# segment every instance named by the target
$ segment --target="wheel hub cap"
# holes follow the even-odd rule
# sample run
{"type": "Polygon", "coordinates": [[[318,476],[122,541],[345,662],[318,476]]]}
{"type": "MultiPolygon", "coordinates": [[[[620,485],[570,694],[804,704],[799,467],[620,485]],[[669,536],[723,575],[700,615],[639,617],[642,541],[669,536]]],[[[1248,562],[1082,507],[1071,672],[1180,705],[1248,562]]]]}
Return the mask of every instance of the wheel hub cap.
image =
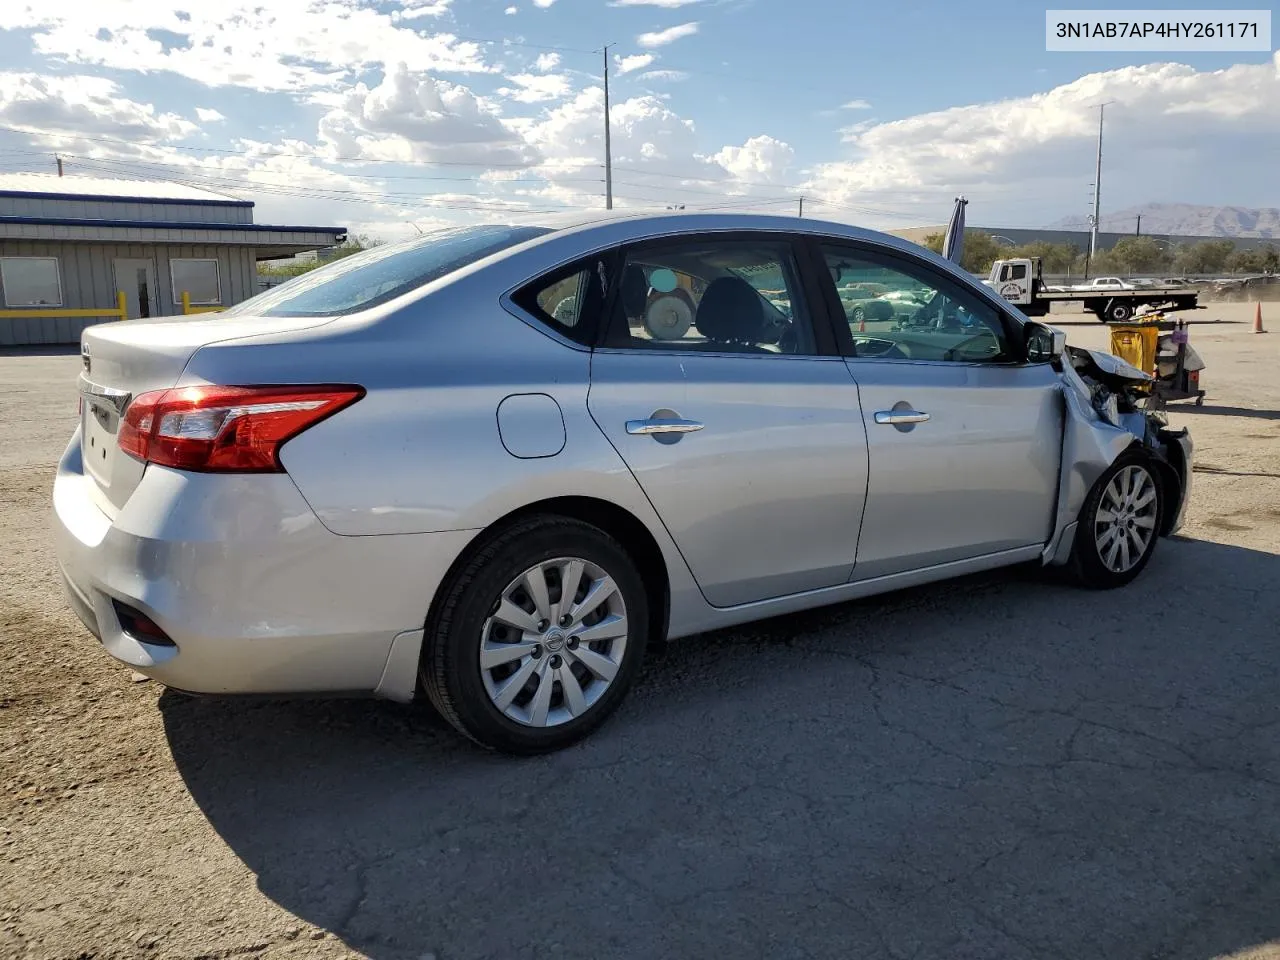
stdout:
{"type": "Polygon", "coordinates": [[[1132,465],[1118,472],[1105,488],[1094,518],[1095,542],[1099,557],[1107,568],[1116,573],[1125,573],[1139,563],[1149,550],[1156,534],[1159,503],[1154,478],[1144,466],[1132,465]]]}
{"type": "Polygon", "coordinates": [[[524,571],[503,590],[481,630],[479,664],[484,687],[494,706],[511,720],[527,726],[546,727],[569,722],[590,710],[608,689],[621,666],[629,632],[625,599],[612,577],[598,565],[577,557],[547,560],[524,571]]]}

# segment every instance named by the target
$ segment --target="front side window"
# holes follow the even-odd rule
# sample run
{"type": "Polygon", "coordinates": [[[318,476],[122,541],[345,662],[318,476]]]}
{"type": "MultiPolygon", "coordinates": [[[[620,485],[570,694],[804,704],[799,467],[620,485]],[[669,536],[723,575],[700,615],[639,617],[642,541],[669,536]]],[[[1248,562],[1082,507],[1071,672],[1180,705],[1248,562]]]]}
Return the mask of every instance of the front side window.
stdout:
{"type": "Polygon", "coordinates": [[[855,356],[862,358],[965,362],[1005,362],[1013,359],[1007,332],[1000,312],[977,296],[923,268],[919,269],[896,258],[881,258],[857,249],[823,243],[822,252],[852,336],[855,356]]]}
{"type": "Polygon", "coordinates": [[[813,329],[803,302],[789,244],[777,241],[706,240],[650,246],[630,251],[623,266],[608,346],[633,348],[769,355],[811,355],[816,351],[813,329]]]}
{"type": "Polygon", "coordinates": [[[58,259],[49,257],[0,257],[0,287],[3,291],[5,307],[15,308],[35,306],[62,306],[58,259]]]}
{"type": "Polygon", "coordinates": [[[244,315],[314,317],[338,316],[375,307],[498,252],[549,232],[548,227],[488,225],[437,231],[409,241],[377,247],[357,253],[300,276],[249,299],[220,315],[224,317],[244,315]]]}
{"type": "Polygon", "coordinates": [[[189,298],[190,303],[204,305],[221,303],[221,294],[218,261],[214,259],[170,259],[173,302],[180,305],[184,292],[189,298]]]}

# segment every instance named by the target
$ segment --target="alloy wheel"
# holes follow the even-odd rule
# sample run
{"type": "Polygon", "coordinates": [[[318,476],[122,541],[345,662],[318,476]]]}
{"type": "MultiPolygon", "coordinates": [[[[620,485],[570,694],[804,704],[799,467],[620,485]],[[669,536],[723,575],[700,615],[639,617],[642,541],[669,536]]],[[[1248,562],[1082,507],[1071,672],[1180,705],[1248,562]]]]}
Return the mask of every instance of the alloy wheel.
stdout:
{"type": "Polygon", "coordinates": [[[1094,533],[1098,555],[1105,567],[1114,573],[1126,573],[1142,560],[1156,534],[1159,506],[1155,479],[1144,466],[1130,465],[1119,471],[1106,486],[1095,514],[1094,533]]]}
{"type": "Polygon", "coordinates": [[[618,673],[625,653],[629,628],[624,597],[613,578],[601,566],[577,557],[545,560],[525,570],[505,587],[482,627],[478,662],[485,688],[493,704],[509,719],[531,728],[557,726],[582,716],[600,700],[618,673]]]}

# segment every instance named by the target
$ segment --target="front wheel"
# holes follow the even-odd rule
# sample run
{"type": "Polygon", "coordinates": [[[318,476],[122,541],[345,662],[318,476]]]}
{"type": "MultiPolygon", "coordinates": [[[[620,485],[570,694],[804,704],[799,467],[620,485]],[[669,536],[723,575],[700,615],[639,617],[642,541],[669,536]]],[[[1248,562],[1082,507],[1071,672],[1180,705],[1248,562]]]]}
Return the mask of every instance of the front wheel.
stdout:
{"type": "Polygon", "coordinates": [[[427,627],[420,667],[423,684],[432,703],[453,726],[485,747],[511,753],[530,754],[562,749],[592,732],[620,704],[639,669],[648,632],[648,598],[637,567],[620,544],[600,529],[569,518],[533,517],[500,532],[478,547],[444,587],[445,593],[427,627]]]}
{"type": "Polygon", "coordinates": [[[1134,580],[1149,561],[1154,550],[1164,509],[1164,491],[1156,468],[1147,455],[1136,451],[1126,451],[1102,474],[1087,497],[1080,514],[1071,557],[1071,567],[1078,581],[1089,587],[1107,589],[1122,586],[1134,580]]]}

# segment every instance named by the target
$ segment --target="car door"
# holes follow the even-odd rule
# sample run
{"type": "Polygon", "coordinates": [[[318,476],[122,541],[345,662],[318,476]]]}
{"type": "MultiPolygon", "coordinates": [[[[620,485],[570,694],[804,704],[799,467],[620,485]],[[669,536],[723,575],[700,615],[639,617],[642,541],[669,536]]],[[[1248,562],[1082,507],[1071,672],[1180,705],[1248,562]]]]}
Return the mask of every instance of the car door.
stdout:
{"type": "Polygon", "coordinates": [[[847,364],[859,390],[869,448],[869,474],[866,505],[853,578],[866,579],[1045,543],[1051,534],[1061,459],[1062,413],[1058,376],[1049,364],[1028,364],[1021,359],[1019,324],[980,294],[922,260],[870,244],[822,241],[818,246],[826,271],[828,309],[840,312],[837,283],[874,283],[909,292],[924,305],[913,315],[886,321],[858,321],[842,314],[850,329],[847,364]]]}
{"type": "Polygon", "coordinates": [[[726,607],[844,583],[852,571],[868,476],[866,438],[854,383],[835,347],[832,329],[814,323],[817,288],[803,289],[792,240],[783,234],[690,235],[624,249],[603,344],[594,351],[588,404],[591,415],[632,472],[664,522],[709,604],[726,607]]]}

